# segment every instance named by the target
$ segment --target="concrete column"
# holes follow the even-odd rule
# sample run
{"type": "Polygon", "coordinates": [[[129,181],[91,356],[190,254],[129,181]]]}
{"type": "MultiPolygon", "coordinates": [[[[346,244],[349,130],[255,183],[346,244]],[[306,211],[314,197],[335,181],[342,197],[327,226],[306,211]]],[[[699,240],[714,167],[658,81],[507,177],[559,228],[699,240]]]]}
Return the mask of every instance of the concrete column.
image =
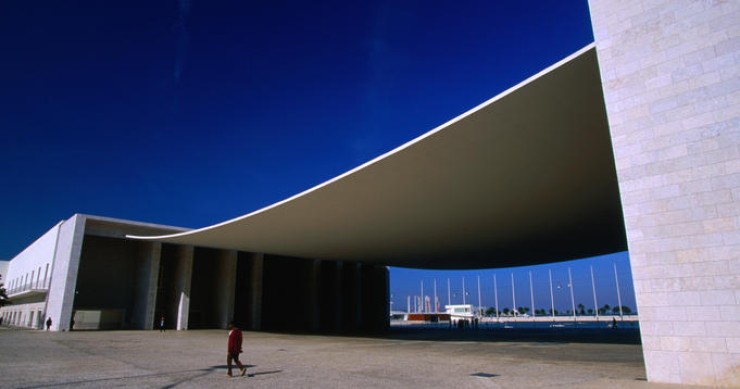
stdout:
{"type": "Polygon", "coordinates": [[[388,329],[390,312],[389,303],[389,285],[388,272],[386,266],[370,265],[364,265],[363,268],[363,324],[362,329],[369,331],[384,331],[388,329]]]}
{"type": "Polygon", "coordinates": [[[353,322],[353,327],[360,330],[363,326],[363,302],[362,263],[356,262],[352,264],[353,269],[352,286],[353,293],[352,294],[353,302],[352,306],[353,322]]]}
{"type": "Polygon", "coordinates": [[[390,316],[391,312],[390,307],[390,276],[388,268],[385,266],[377,266],[375,271],[378,275],[378,281],[377,285],[379,286],[380,293],[382,297],[380,297],[380,302],[382,305],[381,312],[383,312],[382,317],[379,321],[379,329],[386,331],[390,326],[390,316]]]}
{"type": "Polygon", "coordinates": [[[75,215],[60,225],[53,265],[52,276],[48,294],[47,316],[52,318],[52,331],[65,331],[69,329],[73,310],[75,293],[86,220],[83,215],[75,215]]]}
{"type": "Polygon", "coordinates": [[[263,284],[264,254],[258,253],[254,253],[250,259],[251,267],[249,274],[250,274],[250,281],[249,286],[250,290],[249,297],[250,300],[249,305],[250,309],[249,320],[249,328],[252,330],[260,330],[262,322],[262,306],[263,284]]]}
{"type": "Polygon", "coordinates": [[[343,312],[344,304],[343,305],[344,299],[343,283],[344,279],[343,268],[343,261],[336,261],[335,264],[336,268],[334,280],[335,291],[334,292],[335,301],[334,308],[335,308],[334,327],[337,331],[343,329],[344,319],[344,310],[343,312]]]}
{"type": "Polygon", "coordinates": [[[161,257],[161,243],[155,242],[141,242],[142,247],[139,254],[137,270],[137,276],[135,292],[135,298],[131,321],[132,327],[136,329],[153,329],[156,305],[157,291],[157,285],[159,274],[159,268],[161,257]]]}
{"type": "Polygon", "coordinates": [[[188,323],[190,303],[191,286],[194,250],[193,246],[181,246],[177,248],[177,256],[175,269],[174,282],[175,294],[177,297],[177,319],[176,330],[184,330],[188,329],[188,323]]]}
{"type": "Polygon", "coordinates": [[[216,289],[214,295],[215,299],[214,303],[217,325],[221,328],[226,328],[229,321],[233,319],[234,309],[235,295],[237,260],[237,252],[232,250],[224,250],[219,252],[217,262],[216,289]]]}
{"type": "Polygon", "coordinates": [[[320,278],[322,261],[318,260],[311,260],[308,265],[307,282],[307,288],[306,292],[307,298],[306,304],[308,317],[307,317],[309,328],[314,331],[319,330],[321,324],[320,319],[321,315],[319,299],[320,288],[321,282],[320,278]]]}
{"type": "Polygon", "coordinates": [[[698,385],[740,387],[740,174],[740,1],[620,0],[590,0],[590,9],[618,177],[639,314],[643,353],[648,381],[698,385]]]}

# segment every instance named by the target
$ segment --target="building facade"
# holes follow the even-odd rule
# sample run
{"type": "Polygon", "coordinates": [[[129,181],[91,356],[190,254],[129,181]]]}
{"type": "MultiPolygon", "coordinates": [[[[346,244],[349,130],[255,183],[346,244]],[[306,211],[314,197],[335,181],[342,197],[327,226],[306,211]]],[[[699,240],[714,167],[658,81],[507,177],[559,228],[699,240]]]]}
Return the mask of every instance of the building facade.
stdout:
{"type": "Polygon", "coordinates": [[[388,273],[381,261],[397,256],[399,266],[431,267],[428,258],[439,254],[437,266],[449,265],[449,256],[464,260],[480,253],[479,262],[457,262],[454,266],[484,267],[511,266],[522,262],[494,262],[490,256],[546,261],[562,260],[564,256],[546,252],[557,244],[565,249],[594,240],[586,238],[608,219],[617,223],[601,234],[617,243],[605,248],[603,242],[579,252],[593,255],[622,247],[625,229],[635,285],[647,375],[649,381],[733,387],[740,386],[740,22],[740,1],[589,0],[596,49],[595,78],[590,73],[591,49],[494,99],[416,141],[375,161],[270,209],[183,237],[184,229],[81,215],[59,223],[11,261],[5,282],[14,305],[0,309],[5,324],[37,328],[49,317],[54,330],[109,328],[149,329],[163,314],[168,328],[223,328],[232,317],[250,329],[311,330],[380,330],[388,326],[388,273]],[[502,223],[506,209],[532,209],[544,199],[571,200],[576,195],[599,193],[589,202],[576,197],[574,210],[552,219],[533,219],[564,207],[551,205],[502,223]],[[618,176],[601,184],[602,192],[594,192],[596,178],[563,185],[592,166],[598,156],[617,169],[594,170],[591,177],[618,176]],[[573,227],[576,213],[587,218],[597,213],[597,222],[574,229],[572,234],[558,234],[566,225],[573,227]],[[567,147],[548,160],[542,156],[558,140],[563,146],[585,142],[575,151],[567,147]],[[295,237],[289,256],[238,251],[246,248],[268,252],[284,249],[290,237],[295,237]],[[603,215],[586,206],[613,195],[603,215]],[[566,111],[562,104],[585,86],[587,92],[566,111]],[[432,174],[420,174],[444,154],[448,159],[432,174]],[[431,177],[430,187],[446,190],[419,190],[424,181],[406,178],[431,177]],[[509,139],[515,146],[493,152],[491,147],[509,139]],[[444,219],[426,219],[452,207],[459,206],[444,219]],[[513,221],[540,220],[517,231],[513,221]],[[524,182],[540,171],[547,171],[540,181],[524,182]],[[555,188],[581,188],[553,196],[555,188]],[[592,152],[591,160],[566,159],[592,152]],[[440,226],[453,226],[448,235],[437,232],[440,226]],[[587,136],[601,133],[600,142],[589,141],[587,136]],[[427,199],[426,208],[408,199],[427,199]],[[335,229],[315,232],[333,221],[335,229]],[[491,194],[480,190],[482,181],[487,182],[491,194]],[[530,174],[521,174],[521,166],[531,166],[530,174]],[[273,229],[259,228],[268,218],[273,229]],[[531,137],[522,137],[523,129],[531,130],[531,137]],[[516,181],[490,178],[496,174],[516,181]]]}
{"type": "Polygon", "coordinates": [[[103,329],[153,329],[164,316],[166,327],[172,329],[225,328],[228,321],[235,320],[247,329],[336,331],[372,331],[385,329],[387,325],[388,272],[386,267],[360,264],[355,262],[326,261],[265,255],[204,247],[183,246],[126,239],[128,234],[161,234],[181,232],[185,229],[79,214],[59,223],[10,261],[7,277],[8,295],[12,304],[0,309],[4,325],[41,329],[50,317],[52,331],[103,329]]]}
{"type": "Polygon", "coordinates": [[[740,387],[740,1],[718,1],[590,0],[590,7],[622,202],[640,321],[644,357],[648,381],[740,387]]]}

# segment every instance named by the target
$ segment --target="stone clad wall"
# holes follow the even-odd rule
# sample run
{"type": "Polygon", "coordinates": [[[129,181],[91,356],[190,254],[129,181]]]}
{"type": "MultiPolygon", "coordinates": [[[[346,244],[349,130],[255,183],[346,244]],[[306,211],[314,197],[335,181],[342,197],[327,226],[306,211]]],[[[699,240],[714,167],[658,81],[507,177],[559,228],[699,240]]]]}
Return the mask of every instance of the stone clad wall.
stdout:
{"type": "Polygon", "coordinates": [[[740,1],[636,0],[590,0],[591,14],[617,168],[638,305],[647,375],[650,381],[740,387],[740,1]]]}

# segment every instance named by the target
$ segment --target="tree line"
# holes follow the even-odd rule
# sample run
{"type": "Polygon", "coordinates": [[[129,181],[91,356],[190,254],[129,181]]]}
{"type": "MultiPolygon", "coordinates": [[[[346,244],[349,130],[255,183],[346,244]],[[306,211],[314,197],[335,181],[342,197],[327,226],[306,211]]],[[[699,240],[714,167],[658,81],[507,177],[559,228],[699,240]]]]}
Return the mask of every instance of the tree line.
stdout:
{"type": "Polygon", "coordinates": [[[2,275],[0,275],[0,308],[1,307],[5,306],[10,304],[10,302],[7,295],[7,292],[4,286],[4,283],[1,282],[2,280],[2,275]]]}
{"type": "MultiPolygon", "coordinates": [[[[632,309],[628,306],[622,305],[620,311],[620,306],[611,306],[606,304],[598,309],[598,315],[618,315],[621,313],[629,315],[633,313],[632,309]]],[[[498,312],[498,316],[525,315],[529,315],[531,308],[520,306],[514,310],[508,307],[504,308],[498,312]]],[[[546,316],[559,315],[572,316],[573,312],[569,310],[562,311],[550,309],[538,308],[540,309],[535,309],[534,314],[537,316],[546,316]]],[[[576,311],[576,315],[585,316],[595,316],[595,312],[593,308],[587,308],[582,304],[578,304],[576,311]]],[[[490,307],[483,312],[482,313],[486,316],[497,316],[496,310],[494,307],[490,307]]]]}

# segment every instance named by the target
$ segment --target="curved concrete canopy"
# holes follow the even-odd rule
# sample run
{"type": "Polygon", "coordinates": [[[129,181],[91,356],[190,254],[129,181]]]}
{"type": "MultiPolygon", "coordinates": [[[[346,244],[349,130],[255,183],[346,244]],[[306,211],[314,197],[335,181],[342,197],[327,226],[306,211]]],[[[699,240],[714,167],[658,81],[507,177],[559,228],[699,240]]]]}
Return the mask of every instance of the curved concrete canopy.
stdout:
{"type": "Polygon", "coordinates": [[[307,258],[364,261],[395,266],[422,268],[485,268],[527,265],[579,258],[626,250],[626,238],[596,53],[592,44],[571,56],[477,107],[420,137],[343,175],[288,199],[244,216],[209,227],[172,235],[131,238],[307,258]]]}

